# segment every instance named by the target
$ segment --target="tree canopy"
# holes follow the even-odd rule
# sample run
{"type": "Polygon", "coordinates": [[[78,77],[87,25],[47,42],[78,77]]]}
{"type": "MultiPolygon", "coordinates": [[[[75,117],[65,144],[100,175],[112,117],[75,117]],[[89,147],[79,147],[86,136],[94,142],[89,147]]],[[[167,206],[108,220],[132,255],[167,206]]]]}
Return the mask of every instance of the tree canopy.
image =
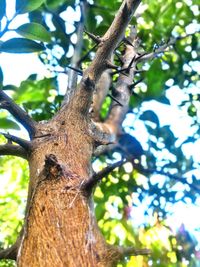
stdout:
{"type": "MultiPolygon", "coordinates": [[[[128,35],[133,31],[137,31],[139,37],[138,42],[140,58],[136,67],[136,75],[129,88],[131,93],[129,106],[117,144],[111,144],[111,149],[97,149],[93,158],[93,167],[100,182],[94,194],[96,217],[100,228],[108,243],[121,245],[147,247],[151,249],[151,254],[147,257],[140,256],[128,258],[117,266],[191,266],[199,266],[200,250],[197,239],[187,230],[183,223],[176,232],[171,229],[168,220],[176,203],[183,203],[188,207],[199,206],[200,180],[199,172],[200,160],[196,155],[195,148],[200,146],[199,139],[200,135],[199,102],[200,98],[198,50],[199,46],[199,9],[197,0],[174,1],[170,0],[147,1],[143,0],[130,23],[134,28],[128,28],[124,38],[115,51],[109,73],[112,81],[101,108],[99,121],[103,121],[107,117],[111,104],[116,103],[123,106],[116,90],[116,84],[121,71],[126,75],[126,70],[121,68],[121,58],[124,52],[124,44],[129,43],[128,35]],[[183,133],[170,123],[174,117],[179,117],[178,127],[182,127],[183,133]],[[142,213],[143,222],[139,217],[142,213]]],[[[2,53],[20,53],[23,58],[25,53],[34,53],[45,66],[49,75],[43,78],[36,70],[19,85],[13,84],[5,84],[3,63],[0,69],[0,126],[1,130],[0,161],[0,245],[2,249],[13,244],[22,226],[28,183],[28,167],[25,154],[21,150],[12,152],[25,159],[7,156],[6,150],[12,142],[17,142],[10,137],[13,133],[22,138],[24,134],[23,128],[7,109],[3,101],[5,92],[36,121],[49,120],[60,108],[67,85],[63,88],[63,80],[72,84],[80,81],[83,71],[89,66],[94,57],[100,38],[111,24],[122,1],[95,0],[91,1],[81,0],[16,0],[15,12],[9,16],[9,1],[0,0],[0,38],[0,61],[2,53]],[[74,76],[75,71],[79,76],[74,76]]],[[[0,266],[14,266],[12,261],[0,261],[0,266]]],[[[16,75],[13,68],[10,75],[16,75]]]]}

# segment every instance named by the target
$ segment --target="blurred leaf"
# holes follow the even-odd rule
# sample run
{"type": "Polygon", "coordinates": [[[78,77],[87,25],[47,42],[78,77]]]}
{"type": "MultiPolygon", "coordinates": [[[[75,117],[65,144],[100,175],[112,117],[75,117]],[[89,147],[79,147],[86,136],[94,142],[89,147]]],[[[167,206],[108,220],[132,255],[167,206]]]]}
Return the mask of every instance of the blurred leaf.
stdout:
{"type": "Polygon", "coordinates": [[[143,113],[139,118],[142,120],[146,120],[150,121],[154,123],[158,126],[159,126],[159,121],[158,117],[155,112],[154,112],[151,110],[146,110],[148,111],[144,111],[143,113]]]}
{"type": "Polygon", "coordinates": [[[165,78],[165,73],[162,69],[162,67],[161,63],[159,59],[156,59],[151,65],[149,70],[148,70],[146,74],[147,84],[148,88],[147,89],[146,96],[152,98],[150,97],[156,98],[160,97],[164,90],[164,86],[166,77],[165,78]],[[159,75],[156,74],[159,73],[159,75]]]}
{"type": "Polygon", "coordinates": [[[11,129],[20,130],[20,129],[19,125],[15,122],[9,119],[5,118],[0,118],[0,128],[3,129],[11,129]]]}
{"type": "Polygon", "coordinates": [[[0,84],[1,88],[3,84],[3,72],[1,66],[0,68],[0,84]]]}
{"type": "Polygon", "coordinates": [[[51,42],[51,35],[41,24],[35,23],[27,23],[22,25],[15,30],[16,32],[24,37],[29,39],[36,40],[44,42],[51,42]]]}
{"type": "Polygon", "coordinates": [[[3,88],[4,92],[6,90],[13,90],[13,91],[17,90],[18,87],[13,85],[8,84],[10,85],[5,85],[3,88]]]}
{"type": "Polygon", "coordinates": [[[47,99],[50,95],[49,91],[52,89],[55,89],[56,86],[54,78],[45,78],[43,79],[38,81],[30,80],[23,81],[17,91],[14,97],[18,104],[19,103],[31,102],[36,102],[41,101],[45,102],[49,101],[47,99]]]}
{"type": "Polygon", "coordinates": [[[39,52],[45,50],[45,47],[42,45],[38,43],[28,39],[20,38],[15,38],[11,39],[2,43],[0,46],[0,52],[13,53],[28,53],[39,52]]]}
{"type": "Polygon", "coordinates": [[[30,12],[39,8],[44,2],[44,0],[16,0],[16,11],[18,14],[22,14],[25,13],[30,12]]]}
{"type": "Polygon", "coordinates": [[[4,16],[6,15],[6,0],[0,0],[0,21],[3,17],[4,16]]]}
{"type": "MultiPolygon", "coordinates": [[[[57,9],[57,8],[67,2],[65,1],[67,0],[45,0],[45,3],[49,9],[57,9]]],[[[74,1],[75,0],[68,0],[67,3],[68,1],[68,5],[72,5],[74,1]]]]}

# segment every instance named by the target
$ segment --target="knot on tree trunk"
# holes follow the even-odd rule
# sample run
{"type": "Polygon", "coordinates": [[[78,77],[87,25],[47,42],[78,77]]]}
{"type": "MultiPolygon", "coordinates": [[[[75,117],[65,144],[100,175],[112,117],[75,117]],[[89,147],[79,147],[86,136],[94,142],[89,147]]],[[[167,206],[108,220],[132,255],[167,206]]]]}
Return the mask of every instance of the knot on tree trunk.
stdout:
{"type": "Polygon", "coordinates": [[[62,166],[59,164],[57,159],[55,155],[53,154],[48,154],[50,155],[46,155],[45,160],[44,173],[47,179],[57,179],[59,177],[64,175],[62,166]]]}

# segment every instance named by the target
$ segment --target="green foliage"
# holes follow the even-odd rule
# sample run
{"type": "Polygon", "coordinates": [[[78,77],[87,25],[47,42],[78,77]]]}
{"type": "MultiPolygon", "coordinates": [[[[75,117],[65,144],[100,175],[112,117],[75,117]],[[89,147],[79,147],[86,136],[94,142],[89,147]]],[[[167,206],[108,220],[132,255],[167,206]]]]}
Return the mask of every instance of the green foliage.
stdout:
{"type": "Polygon", "coordinates": [[[0,118],[0,124],[2,129],[13,129],[18,130],[20,129],[19,125],[15,122],[9,119],[5,118],[0,118]]]}
{"type": "Polygon", "coordinates": [[[150,68],[146,74],[147,84],[148,85],[147,89],[146,96],[152,98],[157,98],[162,94],[164,87],[163,89],[166,80],[166,76],[164,72],[162,69],[161,61],[158,59],[151,64],[150,68]],[[159,75],[155,75],[155,74],[159,72],[159,75]]]}
{"type": "MultiPolygon", "coordinates": [[[[167,53],[157,55],[157,58],[144,64],[138,64],[138,70],[146,70],[137,73],[134,82],[143,79],[133,90],[130,102],[130,108],[128,116],[132,116],[128,123],[124,123],[124,130],[133,136],[138,124],[142,125],[141,139],[134,138],[136,141],[146,139],[142,144],[145,148],[140,150],[140,157],[135,157],[145,168],[153,172],[143,173],[135,168],[129,162],[122,167],[116,169],[105,178],[95,193],[95,210],[98,223],[104,235],[109,243],[130,246],[143,247],[147,246],[153,250],[150,258],[140,257],[131,257],[117,266],[135,267],[148,266],[171,267],[198,266],[196,246],[196,241],[186,229],[180,228],[175,234],[169,228],[166,221],[170,214],[170,207],[179,202],[197,204],[199,195],[192,185],[200,187],[200,178],[190,172],[199,170],[200,161],[184,152],[184,145],[195,143],[200,137],[199,116],[199,109],[200,91],[197,85],[199,78],[195,67],[199,45],[198,35],[193,35],[178,41],[167,53]],[[190,119],[191,132],[181,141],[172,127],[167,123],[163,124],[159,110],[154,109],[154,104],[161,104],[172,108],[171,101],[178,98],[175,93],[169,98],[169,92],[175,89],[170,86],[177,87],[182,94],[175,110],[182,110],[184,115],[182,119],[190,119]],[[186,185],[179,180],[173,179],[166,175],[155,176],[157,171],[169,172],[184,180],[190,181],[191,186],[186,185]],[[145,218],[138,228],[139,215],[135,214],[137,208],[141,209],[145,218]],[[186,266],[185,259],[189,261],[186,266]]],[[[6,5],[4,0],[0,0],[0,12],[1,27],[0,38],[4,35],[10,24],[20,14],[28,13],[29,22],[21,25],[14,31],[25,38],[15,38],[0,42],[0,52],[15,53],[32,53],[37,52],[41,61],[49,69],[50,76],[42,78],[38,75],[32,74],[18,86],[14,85],[5,85],[3,79],[3,72],[0,68],[0,84],[4,90],[13,91],[13,99],[34,117],[36,121],[50,119],[59,108],[63,97],[62,90],[58,83],[61,74],[67,74],[66,68],[70,63],[73,55],[74,43],[73,38],[79,23],[72,17],[66,18],[62,12],[69,9],[75,11],[79,1],[69,0],[16,0],[16,14],[5,27],[1,19],[6,16],[6,5]]],[[[180,36],[185,35],[187,27],[198,19],[198,12],[194,11],[199,3],[195,0],[190,1],[166,0],[151,1],[143,0],[143,13],[131,21],[134,25],[137,21],[139,36],[142,41],[141,53],[155,51],[172,36],[180,36]]],[[[23,161],[9,157],[1,157],[0,162],[1,191],[0,204],[0,241],[3,248],[9,245],[14,241],[20,229],[23,216],[27,182],[27,166],[23,161]]],[[[87,30],[101,36],[106,30],[112,21],[121,1],[94,0],[88,1],[87,12],[84,23],[87,30]]],[[[124,153],[123,146],[128,144],[121,142],[122,148],[105,155],[94,161],[94,167],[100,169],[111,163],[124,153]]],[[[86,54],[95,44],[84,34],[82,56],[87,55],[82,65],[83,70],[87,67],[93,58],[95,49],[86,54]]],[[[4,130],[20,129],[18,125],[7,113],[1,113],[0,122],[0,128],[4,130]]],[[[106,97],[101,110],[101,119],[105,120],[111,101],[110,97],[106,97]]],[[[122,43],[117,50],[118,55],[123,56],[124,46],[122,43]]],[[[13,263],[0,262],[0,267],[13,266],[13,263]]],[[[115,56],[114,63],[120,67],[119,60],[115,56]]],[[[113,86],[117,81],[118,73],[113,78],[113,86]]]]}
{"type": "Polygon", "coordinates": [[[44,46],[34,41],[28,39],[20,38],[14,38],[0,44],[0,52],[13,53],[30,53],[42,51],[46,48],[44,46]]]}
{"type": "Polygon", "coordinates": [[[43,4],[44,0],[16,0],[16,11],[18,14],[22,14],[25,13],[30,12],[37,9],[38,8],[43,4]]]}
{"type": "MultiPolygon", "coordinates": [[[[19,159],[14,158],[10,156],[5,157],[0,157],[0,175],[1,179],[0,198],[0,229],[1,233],[0,242],[0,247],[5,248],[14,243],[21,229],[23,222],[25,203],[27,195],[28,168],[26,161],[19,159]]],[[[0,267],[8,267],[15,266],[13,261],[0,261],[0,267]]],[[[0,138],[0,143],[4,142],[0,138]]]]}
{"type": "Polygon", "coordinates": [[[33,40],[37,40],[43,42],[51,42],[51,35],[43,26],[38,23],[26,23],[17,28],[15,31],[22,36],[29,39],[33,40]]]}

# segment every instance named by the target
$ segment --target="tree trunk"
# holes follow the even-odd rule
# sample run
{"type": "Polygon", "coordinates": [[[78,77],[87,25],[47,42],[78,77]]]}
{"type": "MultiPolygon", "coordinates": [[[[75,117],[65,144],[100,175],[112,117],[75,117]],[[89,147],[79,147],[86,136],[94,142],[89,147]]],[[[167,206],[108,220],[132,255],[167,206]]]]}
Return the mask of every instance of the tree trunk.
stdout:
{"type": "Polygon", "coordinates": [[[30,169],[30,179],[25,221],[22,233],[14,246],[2,252],[2,257],[15,259],[15,255],[17,250],[17,267],[45,267],[49,266],[58,267],[72,267],[76,266],[87,267],[112,267],[117,261],[125,256],[149,254],[149,250],[116,247],[107,244],[98,228],[95,217],[93,207],[92,193],[97,182],[103,178],[102,173],[99,177],[92,174],[91,160],[95,147],[101,144],[111,144],[120,130],[121,124],[126,114],[130,96],[130,89],[136,68],[137,61],[142,57],[138,55],[138,40],[135,28],[130,31],[130,35],[122,60],[122,65],[115,91],[116,95],[110,107],[108,118],[102,124],[98,120],[98,115],[104,98],[108,91],[111,80],[108,75],[108,69],[115,67],[111,62],[112,54],[123,38],[125,30],[141,0],[124,0],[110,27],[103,37],[98,39],[98,47],[95,58],[87,69],[83,73],[83,77],[78,87],[73,90],[73,95],[66,94],[60,110],[50,121],[36,123],[4,93],[0,91],[0,98],[3,108],[8,109],[27,130],[31,138],[30,142],[8,134],[3,134],[7,139],[16,143],[20,146],[16,152],[16,146],[9,143],[2,148],[23,157],[28,158],[30,169]],[[91,105],[95,112],[92,120],[91,105]]]}
{"type": "Polygon", "coordinates": [[[88,133],[87,124],[84,115],[70,117],[70,112],[59,115],[47,124],[40,124],[35,136],[29,162],[30,166],[30,181],[28,203],[26,214],[26,218],[22,240],[18,255],[18,266],[23,267],[52,266],[56,267],[67,266],[81,266],[85,267],[94,266],[112,266],[113,259],[110,258],[111,248],[107,245],[98,228],[93,211],[93,203],[90,195],[83,189],[83,185],[90,177],[92,172],[91,165],[91,159],[93,147],[93,142],[88,133]]]}

